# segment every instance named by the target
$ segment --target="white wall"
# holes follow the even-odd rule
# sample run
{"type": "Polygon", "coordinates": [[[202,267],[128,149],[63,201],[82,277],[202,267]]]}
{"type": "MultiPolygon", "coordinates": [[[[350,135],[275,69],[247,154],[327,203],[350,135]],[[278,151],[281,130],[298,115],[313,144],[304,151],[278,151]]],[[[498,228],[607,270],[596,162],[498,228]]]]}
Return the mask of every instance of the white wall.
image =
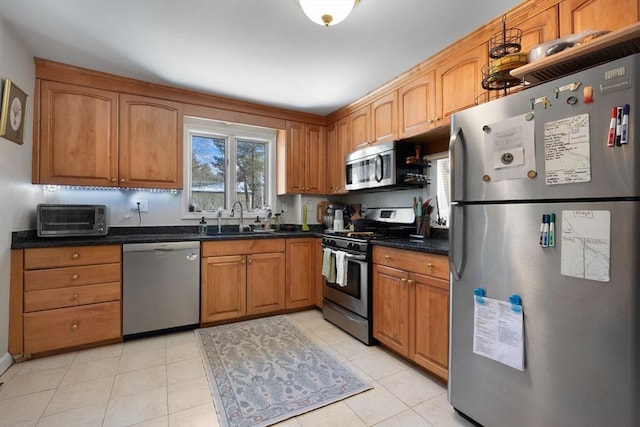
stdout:
{"type": "Polygon", "coordinates": [[[10,277],[10,253],[11,231],[36,227],[32,213],[36,204],[41,201],[42,191],[37,187],[31,185],[31,167],[33,112],[33,92],[35,77],[35,66],[32,57],[24,45],[16,37],[10,28],[0,18],[0,79],[8,78],[29,95],[27,104],[24,143],[20,145],[0,137],[0,228],[0,374],[12,363],[8,351],[9,287],[10,277]]]}

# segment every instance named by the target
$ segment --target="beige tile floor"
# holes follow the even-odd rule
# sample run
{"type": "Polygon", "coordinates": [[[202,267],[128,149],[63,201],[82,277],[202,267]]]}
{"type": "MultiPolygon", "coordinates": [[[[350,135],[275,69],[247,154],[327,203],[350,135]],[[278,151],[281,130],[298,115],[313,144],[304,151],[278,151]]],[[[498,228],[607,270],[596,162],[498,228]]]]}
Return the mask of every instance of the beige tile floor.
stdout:
{"type": "MultiPolygon", "coordinates": [[[[0,426],[178,426],[219,426],[194,333],[190,331],[133,341],[33,360],[11,366],[0,378],[4,384],[0,389],[0,426]]],[[[352,426],[468,426],[472,425],[454,413],[446,398],[446,388],[439,382],[378,346],[368,347],[324,320],[318,310],[286,315],[306,334],[363,379],[375,387],[371,390],[280,423],[279,427],[352,426]]]]}

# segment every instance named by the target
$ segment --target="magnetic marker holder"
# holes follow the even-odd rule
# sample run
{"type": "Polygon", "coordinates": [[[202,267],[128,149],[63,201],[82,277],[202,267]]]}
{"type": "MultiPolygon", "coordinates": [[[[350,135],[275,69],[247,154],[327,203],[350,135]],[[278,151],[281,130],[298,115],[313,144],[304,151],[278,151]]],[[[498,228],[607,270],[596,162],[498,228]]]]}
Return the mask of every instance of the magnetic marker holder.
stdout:
{"type": "Polygon", "coordinates": [[[516,313],[521,313],[522,311],[522,301],[520,296],[516,294],[512,294],[509,298],[509,302],[511,303],[511,309],[516,313]]]}
{"type": "Polygon", "coordinates": [[[482,288],[476,288],[473,290],[475,301],[478,304],[484,304],[485,290],[482,288]]]}

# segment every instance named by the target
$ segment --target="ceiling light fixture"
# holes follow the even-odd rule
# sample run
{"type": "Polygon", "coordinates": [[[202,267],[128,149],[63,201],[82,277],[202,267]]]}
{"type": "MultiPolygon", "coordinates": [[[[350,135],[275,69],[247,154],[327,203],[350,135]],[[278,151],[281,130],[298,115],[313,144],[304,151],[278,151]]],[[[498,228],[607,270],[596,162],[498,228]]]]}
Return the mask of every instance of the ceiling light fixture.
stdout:
{"type": "Polygon", "coordinates": [[[309,19],[315,23],[325,26],[332,26],[341,22],[348,17],[354,7],[358,4],[360,0],[298,0],[301,7],[309,19]]]}

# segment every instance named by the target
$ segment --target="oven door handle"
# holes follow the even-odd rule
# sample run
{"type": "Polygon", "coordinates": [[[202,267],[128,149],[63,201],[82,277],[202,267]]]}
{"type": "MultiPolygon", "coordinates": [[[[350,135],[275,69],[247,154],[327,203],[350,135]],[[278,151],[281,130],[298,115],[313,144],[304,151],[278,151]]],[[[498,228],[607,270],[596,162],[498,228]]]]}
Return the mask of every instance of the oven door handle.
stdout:
{"type": "Polygon", "coordinates": [[[355,255],[347,253],[346,254],[346,258],[352,259],[358,261],[366,261],[366,255],[355,255]]]}
{"type": "MultiPolygon", "coordinates": [[[[362,254],[352,254],[345,251],[342,252],[345,252],[347,258],[352,259],[356,261],[365,261],[367,260],[366,255],[362,254]]],[[[330,247],[322,245],[322,249],[329,248],[330,247]]],[[[335,254],[336,250],[332,248],[330,248],[335,254]]]]}

